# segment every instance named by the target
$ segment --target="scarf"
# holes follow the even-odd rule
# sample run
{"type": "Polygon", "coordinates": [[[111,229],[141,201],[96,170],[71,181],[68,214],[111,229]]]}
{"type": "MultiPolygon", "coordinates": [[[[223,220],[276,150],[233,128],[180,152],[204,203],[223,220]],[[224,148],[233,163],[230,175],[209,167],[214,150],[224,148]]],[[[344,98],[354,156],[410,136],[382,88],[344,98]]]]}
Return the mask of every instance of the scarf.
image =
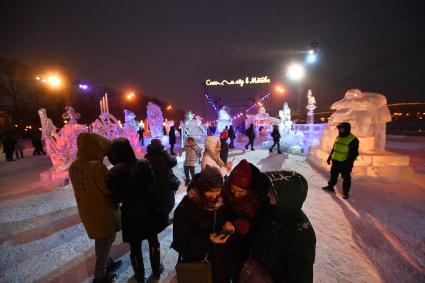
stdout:
{"type": "Polygon", "coordinates": [[[194,188],[188,192],[188,197],[198,206],[208,211],[213,211],[217,210],[223,206],[224,204],[222,196],[219,196],[215,202],[209,202],[202,194],[198,189],[194,188]]]}

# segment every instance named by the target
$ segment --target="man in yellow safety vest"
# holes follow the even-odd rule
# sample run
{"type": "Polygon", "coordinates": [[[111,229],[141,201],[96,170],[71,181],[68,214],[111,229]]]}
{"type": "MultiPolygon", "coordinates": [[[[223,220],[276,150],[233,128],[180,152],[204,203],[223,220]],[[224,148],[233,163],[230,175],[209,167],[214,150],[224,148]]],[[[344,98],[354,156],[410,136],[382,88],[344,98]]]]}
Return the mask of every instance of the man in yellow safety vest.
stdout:
{"type": "Polygon", "coordinates": [[[355,136],[351,134],[351,126],[348,122],[344,122],[337,125],[337,128],[339,132],[339,136],[337,137],[332,150],[327,160],[328,165],[332,163],[330,174],[330,179],[327,186],[322,189],[329,192],[335,192],[334,186],[337,184],[337,180],[340,173],[343,180],[343,198],[348,200],[351,183],[351,173],[353,166],[353,164],[359,154],[359,140],[355,136]]]}

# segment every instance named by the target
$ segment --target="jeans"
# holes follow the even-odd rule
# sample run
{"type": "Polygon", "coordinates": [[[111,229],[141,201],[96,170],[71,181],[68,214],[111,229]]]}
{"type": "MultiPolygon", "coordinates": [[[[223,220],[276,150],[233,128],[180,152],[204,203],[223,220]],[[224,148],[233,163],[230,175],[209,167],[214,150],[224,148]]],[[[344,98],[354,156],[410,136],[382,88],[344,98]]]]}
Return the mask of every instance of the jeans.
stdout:
{"type": "Polygon", "coordinates": [[[105,239],[100,239],[102,240],[95,239],[95,251],[96,257],[95,272],[94,276],[96,279],[100,279],[106,275],[106,269],[112,245],[115,240],[116,236],[116,233],[113,233],[111,236],[105,239]]]}
{"type": "Polygon", "coordinates": [[[195,167],[193,166],[184,166],[184,172],[187,183],[190,179],[189,174],[190,171],[190,175],[193,180],[195,173],[195,167]]]}

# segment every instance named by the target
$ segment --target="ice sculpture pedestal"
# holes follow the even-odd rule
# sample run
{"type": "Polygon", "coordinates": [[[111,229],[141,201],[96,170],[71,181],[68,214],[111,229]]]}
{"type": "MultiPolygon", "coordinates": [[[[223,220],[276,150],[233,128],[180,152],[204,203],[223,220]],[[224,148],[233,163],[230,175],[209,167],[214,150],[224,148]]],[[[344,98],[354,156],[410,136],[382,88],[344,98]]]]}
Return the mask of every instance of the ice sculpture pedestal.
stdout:
{"type": "Polygon", "coordinates": [[[70,181],[68,172],[67,168],[66,170],[49,169],[40,173],[40,179],[43,186],[43,187],[50,188],[62,187],[67,185],[70,181]]]}

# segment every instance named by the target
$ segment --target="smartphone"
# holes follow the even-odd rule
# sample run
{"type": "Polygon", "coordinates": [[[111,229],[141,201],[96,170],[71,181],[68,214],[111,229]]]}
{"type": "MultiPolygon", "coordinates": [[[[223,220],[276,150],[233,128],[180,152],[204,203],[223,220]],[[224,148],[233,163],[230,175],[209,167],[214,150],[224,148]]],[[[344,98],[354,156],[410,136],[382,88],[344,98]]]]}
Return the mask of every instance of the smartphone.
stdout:
{"type": "Polygon", "coordinates": [[[228,230],[223,229],[216,234],[218,235],[229,235],[233,234],[233,231],[230,231],[228,230]]]}

